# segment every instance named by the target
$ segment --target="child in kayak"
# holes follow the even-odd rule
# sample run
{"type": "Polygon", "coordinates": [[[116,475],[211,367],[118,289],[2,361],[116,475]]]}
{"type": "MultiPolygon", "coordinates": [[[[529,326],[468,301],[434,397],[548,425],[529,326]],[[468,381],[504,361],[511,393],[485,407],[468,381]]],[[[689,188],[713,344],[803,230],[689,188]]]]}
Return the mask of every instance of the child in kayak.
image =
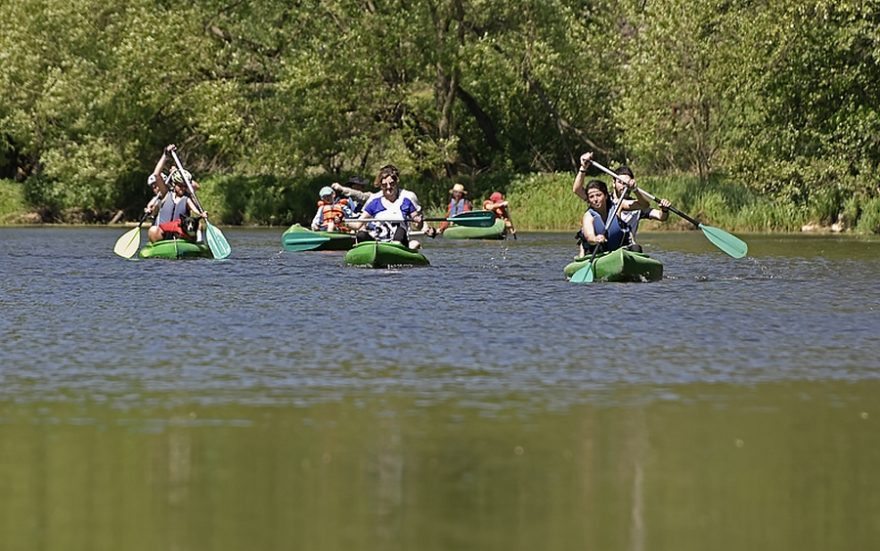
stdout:
{"type": "Polygon", "coordinates": [[[354,216],[348,205],[348,199],[342,198],[337,200],[335,191],[330,187],[325,186],[319,192],[319,197],[318,208],[311,224],[311,229],[315,231],[341,232],[350,233],[351,231],[344,223],[344,218],[350,218],[354,216]]]}

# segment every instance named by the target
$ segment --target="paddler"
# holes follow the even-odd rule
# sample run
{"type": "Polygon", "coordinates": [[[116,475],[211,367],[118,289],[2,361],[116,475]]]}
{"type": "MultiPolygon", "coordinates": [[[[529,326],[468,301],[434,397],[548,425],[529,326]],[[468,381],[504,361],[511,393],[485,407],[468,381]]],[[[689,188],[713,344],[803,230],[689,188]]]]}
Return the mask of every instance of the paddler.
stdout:
{"type": "MultiPolygon", "coordinates": [[[[357,222],[349,224],[357,231],[357,242],[368,241],[398,242],[413,250],[420,248],[420,242],[409,239],[410,228],[418,230],[424,225],[424,217],[416,194],[410,191],[401,189],[399,183],[399,171],[395,166],[390,164],[382,167],[375,179],[375,184],[380,190],[369,197],[357,222]]],[[[424,232],[432,238],[436,233],[436,229],[428,227],[424,232]]]]}
{"type": "Polygon", "coordinates": [[[496,219],[503,219],[505,226],[505,234],[509,234],[516,238],[516,231],[509,213],[509,206],[502,193],[497,191],[492,193],[488,199],[483,202],[483,210],[494,211],[496,219]]]}
{"type": "Polygon", "coordinates": [[[626,225],[625,230],[627,234],[627,249],[636,252],[642,252],[642,247],[634,240],[638,230],[638,226],[641,219],[653,219],[661,222],[668,219],[668,211],[671,204],[667,199],[659,199],[659,208],[651,208],[649,199],[641,193],[635,182],[635,178],[632,171],[626,166],[621,165],[614,172],[620,176],[614,180],[615,194],[615,201],[629,187],[633,190],[636,201],[626,201],[620,215],[621,221],[626,225]]]}
{"type": "MultiPolygon", "coordinates": [[[[149,205],[153,212],[154,222],[148,231],[148,236],[150,243],[173,237],[177,237],[191,240],[197,237],[198,225],[187,216],[191,214],[204,219],[208,214],[200,211],[191,198],[183,175],[174,166],[166,177],[163,171],[171,153],[177,149],[174,144],[169,144],[164,149],[161,157],[148,181],[152,186],[154,181],[157,190],[166,189],[159,201],[149,205]],[[171,181],[171,191],[169,194],[167,184],[171,181]]],[[[193,180],[190,173],[186,171],[185,175],[195,190],[200,186],[193,180]]]]}
{"type": "Polygon", "coordinates": [[[344,219],[353,217],[354,215],[348,205],[348,199],[345,198],[337,199],[335,191],[330,186],[325,186],[319,192],[318,208],[311,224],[311,229],[315,231],[342,232],[349,233],[352,231],[345,224],[344,219]]]}
{"type": "MultiPolygon", "coordinates": [[[[628,249],[637,252],[641,252],[643,248],[635,242],[635,238],[640,220],[644,218],[660,221],[667,221],[670,202],[666,199],[658,199],[659,208],[652,208],[648,197],[643,194],[636,184],[634,174],[629,167],[621,165],[614,172],[619,176],[614,179],[615,196],[611,199],[615,202],[628,187],[633,192],[634,198],[624,200],[620,210],[620,215],[624,231],[628,234],[625,242],[628,249]]],[[[585,176],[593,158],[593,152],[586,152],[580,158],[581,165],[573,185],[573,192],[587,202],[586,192],[583,185],[585,176]]]]}
{"type": "MultiPolygon", "coordinates": [[[[449,191],[451,198],[447,208],[446,219],[472,210],[472,204],[466,197],[468,193],[462,183],[456,183],[449,191]]],[[[438,233],[444,232],[451,224],[447,221],[443,221],[438,228],[438,233]]]]}

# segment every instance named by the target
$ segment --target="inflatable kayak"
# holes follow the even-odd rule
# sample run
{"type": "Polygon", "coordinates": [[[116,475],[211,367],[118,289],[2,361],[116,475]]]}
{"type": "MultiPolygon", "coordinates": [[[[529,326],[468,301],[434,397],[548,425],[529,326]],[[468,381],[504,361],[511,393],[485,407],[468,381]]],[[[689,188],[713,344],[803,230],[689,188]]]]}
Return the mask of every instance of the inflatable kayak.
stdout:
{"type": "Polygon", "coordinates": [[[428,259],[421,253],[410,249],[398,243],[369,241],[357,244],[345,254],[345,262],[350,265],[377,268],[384,268],[398,266],[422,266],[429,265],[428,259]]]}
{"type": "MultiPolygon", "coordinates": [[[[661,262],[643,253],[632,252],[624,249],[618,249],[608,253],[600,253],[596,255],[593,268],[594,280],[599,281],[629,282],[650,281],[656,281],[662,279],[663,273],[663,266],[661,262]]],[[[590,260],[590,255],[576,259],[564,268],[564,273],[567,278],[571,278],[574,273],[588,264],[590,260]]]]}
{"type": "Polygon", "coordinates": [[[210,248],[205,242],[193,242],[181,239],[170,239],[147,244],[141,248],[138,254],[140,258],[158,258],[169,259],[192,258],[213,258],[210,248]]]}
{"type": "Polygon", "coordinates": [[[505,225],[503,219],[497,219],[491,227],[477,227],[456,225],[452,225],[445,230],[442,235],[445,239],[505,239],[505,225]]]}
{"type": "Polygon", "coordinates": [[[281,239],[283,248],[289,251],[307,251],[311,250],[318,251],[326,250],[335,251],[349,250],[355,244],[355,238],[353,234],[338,232],[313,231],[304,227],[297,223],[289,227],[282,235],[281,239]]]}

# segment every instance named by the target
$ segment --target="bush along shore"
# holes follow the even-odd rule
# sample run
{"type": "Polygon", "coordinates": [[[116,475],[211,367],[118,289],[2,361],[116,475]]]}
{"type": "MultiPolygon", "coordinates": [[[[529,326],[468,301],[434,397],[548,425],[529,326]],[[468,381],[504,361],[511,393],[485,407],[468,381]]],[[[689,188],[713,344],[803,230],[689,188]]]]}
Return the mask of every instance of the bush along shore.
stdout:
{"type": "MultiPolygon", "coordinates": [[[[704,183],[692,175],[637,178],[640,186],[655,196],[669,199],[676,207],[705,223],[740,232],[847,232],[862,234],[880,234],[880,198],[864,198],[821,190],[798,200],[770,199],[720,176],[704,183]]],[[[272,177],[213,176],[202,180],[199,198],[215,222],[222,225],[277,226],[310,222],[316,206],[318,188],[343,179],[327,176],[295,181],[272,177]]],[[[489,175],[454,180],[464,184],[476,210],[493,191],[503,191],[509,203],[517,228],[528,231],[568,231],[577,227],[586,205],[571,192],[573,173],[545,173],[522,175],[489,175]]],[[[69,224],[103,224],[136,220],[150,196],[145,185],[142,196],[127,197],[127,204],[114,209],[65,208],[61,197],[56,204],[35,204],[28,200],[27,183],[0,179],[0,225],[56,223],[69,224]]],[[[451,182],[439,183],[404,178],[404,186],[417,193],[431,216],[443,216],[451,182]]],[[[673,215],[666,224],[646,222],[646,229],[691,229],[687,221],[673,215]]],[[[610,181],[606,176],[591,173],[588,177],[610,181]]]]}

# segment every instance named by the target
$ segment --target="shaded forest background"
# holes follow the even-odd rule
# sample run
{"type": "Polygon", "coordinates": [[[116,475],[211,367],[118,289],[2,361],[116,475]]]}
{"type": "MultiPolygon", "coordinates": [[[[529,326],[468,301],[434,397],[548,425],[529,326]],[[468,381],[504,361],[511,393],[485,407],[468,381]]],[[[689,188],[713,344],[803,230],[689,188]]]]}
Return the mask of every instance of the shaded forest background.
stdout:
{"type": "Polygon", "coordinates": [[[775,212],[752,225],[766,229],[785,228],[787,221],[842,222],[869,232],[880,232],[880,1],[623,0],[474,0],[196,1],[10,0],[0,21],[0,178],[21,182],[25,201],[44,221],[109,219],[120,208],[133,218],[149,197],[145,181],[165,144],[178,143],[188,168],[208,182],[204,193],[226,223],[286,223],[312,211],[318,186],[356,173],[370,178],[383,163],[397,164],[426,202],[441,205],[452,180],[467,182],[474,196],[498,188],[540,202],[536,189],[562,186],[561,200],[573,201],[566,187],[580,152],[593,149],[605,163],[627,162],[640,174],[661,178],[663,191],[685,201],[714,192],[727,210],[745,208],[730,197],[771,205],[775,212]]]}

